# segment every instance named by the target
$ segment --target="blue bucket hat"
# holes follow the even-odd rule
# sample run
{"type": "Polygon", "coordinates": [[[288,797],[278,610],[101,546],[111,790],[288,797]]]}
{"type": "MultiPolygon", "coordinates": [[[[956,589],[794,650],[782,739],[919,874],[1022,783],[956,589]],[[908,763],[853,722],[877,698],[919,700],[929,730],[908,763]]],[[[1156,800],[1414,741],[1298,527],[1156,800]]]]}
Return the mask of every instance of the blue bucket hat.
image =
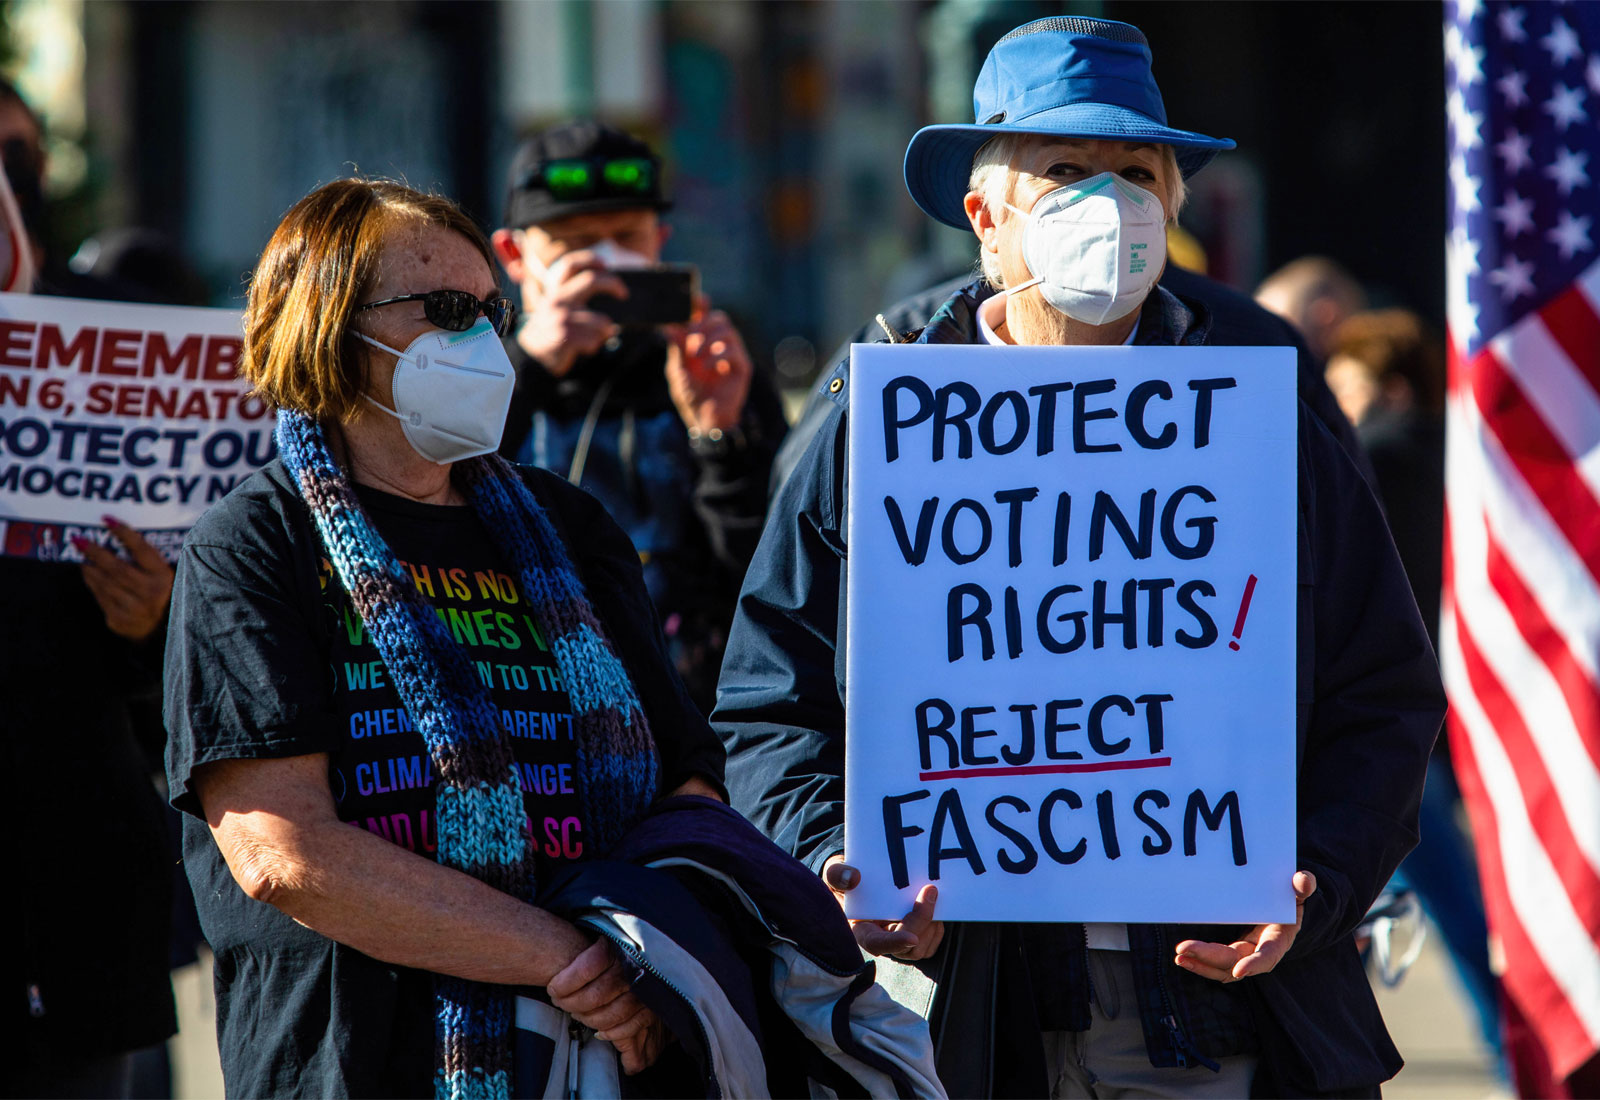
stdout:
{"type": "Polygon", "coordinates": [[[1009,31],[989,52],[974,87],[974,123],[925,126],[914,135],[905,154],[904,173],[909,193],[924,212],[953,228],[970,228],[963,206],[975,153],[986,141],[1002,133],[1040,134],[1173,145],[1179,169],[1186,179],[1235,142],[1167,126],[1163,102],[1151,71],[1151,52],[1143,32],[1126,23],[1086,17],[1047,17],[1009,31]]]}

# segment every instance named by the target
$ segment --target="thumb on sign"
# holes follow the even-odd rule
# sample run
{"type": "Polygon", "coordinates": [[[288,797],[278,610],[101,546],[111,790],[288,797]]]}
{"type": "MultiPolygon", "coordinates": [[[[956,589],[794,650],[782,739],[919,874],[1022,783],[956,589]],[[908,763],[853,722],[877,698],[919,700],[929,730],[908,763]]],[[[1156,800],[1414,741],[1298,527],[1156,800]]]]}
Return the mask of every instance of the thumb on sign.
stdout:
{"type": "MultiPolygon", "coordinates": [[[[889,955],[910,961],[925,959],[933,955],[941,944],[944,932],[943,922],[933,918],[938,896],[937,887],[930,883],[921,888],[910,911],[898,921],[851,920],[851,926],[859,947],[874,955],[889,955]]],[[[842,855],[834,855],[824,864],[822,877],[843,908],[845,893],[859,885],[861,875],[857,869],[844,863],[842,855]]]]}

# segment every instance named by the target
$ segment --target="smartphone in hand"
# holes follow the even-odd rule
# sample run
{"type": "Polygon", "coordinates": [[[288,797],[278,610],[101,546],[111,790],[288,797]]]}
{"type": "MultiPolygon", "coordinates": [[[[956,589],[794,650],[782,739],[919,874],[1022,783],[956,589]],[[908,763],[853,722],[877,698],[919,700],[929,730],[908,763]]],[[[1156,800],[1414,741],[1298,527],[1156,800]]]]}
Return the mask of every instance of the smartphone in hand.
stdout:
{"type": "Polygon", "coordinates": [[[628,295],[625,299],[599,294],[589,300],[588,308],[604,315],[623,326],[653,326],[685,323],[690,320],[699,288],[698,269],[690,264],[667,264],[645,269],[621,269],[610,272],[627,287],[628,295]]]}

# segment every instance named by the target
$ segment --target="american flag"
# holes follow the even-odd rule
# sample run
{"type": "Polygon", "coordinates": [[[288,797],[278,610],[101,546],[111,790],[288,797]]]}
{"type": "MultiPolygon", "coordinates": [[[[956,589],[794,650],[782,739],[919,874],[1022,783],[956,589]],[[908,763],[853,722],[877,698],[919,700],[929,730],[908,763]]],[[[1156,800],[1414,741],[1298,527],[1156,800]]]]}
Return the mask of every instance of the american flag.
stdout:
{"type": "Polygon", "coordinates": [[[1600,178],[1600,3],[1452,1],[1445,6],[1451,226],[1446,244],[1450,379],[1447,415],[1445,585],[1439,653],[1451,704],[1449,742],[1476,836],[1490,926],[1503,954],[1505,992],[1536,1033],[1556,1077],[1565,1077],[1600,1049],[1600,293],[1600,178]]]}

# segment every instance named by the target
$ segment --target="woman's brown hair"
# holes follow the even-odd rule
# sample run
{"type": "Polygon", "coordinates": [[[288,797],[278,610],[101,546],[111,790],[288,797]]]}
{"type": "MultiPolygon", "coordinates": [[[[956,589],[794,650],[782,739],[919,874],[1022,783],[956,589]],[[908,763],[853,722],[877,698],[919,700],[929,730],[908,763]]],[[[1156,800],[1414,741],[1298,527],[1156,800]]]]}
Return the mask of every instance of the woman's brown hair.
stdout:
{"type": "Polygon", "coordinates": [[[266,246],[251,279],[244,319],[244,341],[241,371],[266,402],[320,419],[347,421],[361,408],[363,354],[351,331],[352,317],[375,281],[385,238],[393,225],[412,219],[456,231],[476,246],[493,272],[495,268],[490,245],[478,227],[448,198],[423,193],[395,181],[348,178],[327,183],[305,196],[287,211],[266,246]]]}
{"type": "Polygon", "coordinates": [[[1345,356],[1358,363],[1376,384],[1392,378],[1402,379],[1410,386],[1413,401],[1421,409],[1435,413],[1443,411],[1445,387],[1445,369],[1443,351],[1438,339],[1418,315],[1404,309],[1393,308],[1354,313],[1339,326],[1335,334],[1330,359],[1345,356]]]}

